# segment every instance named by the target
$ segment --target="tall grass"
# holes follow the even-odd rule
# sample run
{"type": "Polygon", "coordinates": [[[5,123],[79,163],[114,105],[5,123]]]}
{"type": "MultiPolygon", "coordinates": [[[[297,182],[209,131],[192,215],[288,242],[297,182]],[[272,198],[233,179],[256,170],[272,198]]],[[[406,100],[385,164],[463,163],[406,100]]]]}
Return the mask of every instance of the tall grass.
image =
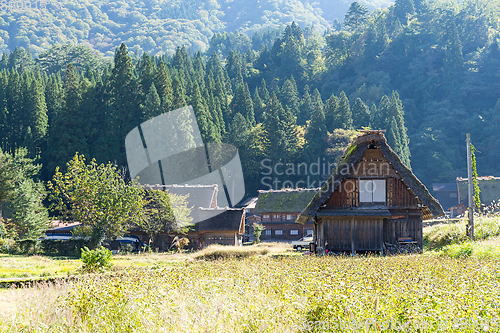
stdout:
{"type": "MultiPolygon", "coordinates": [[[[467,220],[462,218],[459,222],[451,224],[440,224],[424,228],[424,246],[427,250],[438,249],[442,248],[447,245],[458,244],[469,241],[469,239],[466,235],[467,220]]],[[[474,224],[475,240],[483,240],[492,237],[500,236],[500,217],[496,216],[485,217],[481,216],[477,216],[474,220],[474,224]]]]}
{"type": "MultiPolygon", "coordinates": [[[[371,331],[400,332],[402,324],[406,331],[436,332],[440,330],[448,332],[481,331],[488,325],[500,322],[499,265],[494,261],[471,259],[456,259],[417,255],[394,257],[315,257],[295,256],[287,257],[257,256],[249,258],[211,261],[195,260],[159,269],[138,269],[116,273],[111,277],[87,276],[78,281],[55,285],[42,285],[32,289],[7,290],[7,295],[0,293],[0,298],[8,299],[8,306],[0,302],[0,313],[0,332],[233,332],[366,332],[371,331]]],[[[488,326],[488,331],[499,331],[499,326],[488,326]]]]}

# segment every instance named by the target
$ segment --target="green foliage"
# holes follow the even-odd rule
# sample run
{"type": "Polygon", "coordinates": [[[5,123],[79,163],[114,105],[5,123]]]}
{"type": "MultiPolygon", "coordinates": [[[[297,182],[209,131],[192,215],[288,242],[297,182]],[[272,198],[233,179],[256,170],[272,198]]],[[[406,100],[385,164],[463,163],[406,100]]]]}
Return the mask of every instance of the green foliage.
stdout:
{"type": "Polygon", "coordinates": [[[81,251],[81,260],[83,264],[81,268],[83,272],[90,273],[101,272],[110,269],[112,266],[112,252],[109,250],[103,247],[98,248],[94,250],[90,250],[88,247],[84,247],[81,251]]]}
{"type": "MultiPolygon", "coordinates": [[[[461,219],[458,223],[440,224],[430,227],[424,229],[424,245],[427,249],[432,250],[436,249],[438,250],[448,245],[461,244],[467,242],[469,239],[466,234],[467,220],[461,219]]],[[[474,225],[475,239],[478,241],[500,236],[500,222],[497,216],[478,217],[475,217],[474,225]]]]}
{"type": "Polygon", "coordinates": [[[265,230],[265,226],[261,224],[257,223],[254,223],[253,226],[253,230],[254,242],[258,244],[259,242],[260,244],[260,238],[263,231],[265,230]]]}
{"type": "Polygon", "coordinates": [[[367,7],[355,1],[356,2],[352,2],[344,18],[343,24],[347,27],[354,30],[358,30],[362,24],[366,21],[369,11],[367,7]]]}
{"type": "Polygon", "coordinates": [[[154,190],[146,190],[142,211],[137,222],[138,227],[148,235],[149,241],[149,245],[153,246],[159,233],[164,232],[186,232],[189,227],[192,220],[190,207],[188,207],[187,196],[182,196],[174,194],[170,194],[166,191],[154,190]]]}
{"type": "Polygon", "coordinates": [[[141,187],[134,182],[127,184],[123,179],[116,166],[110,163],[98,165],[94,159],[89,164],[85,164],[85,158],[81,155],[76,154],[72,160],[67,163],[67,170],[64,174],[57,168],[52,180],[47,183],[51,192],[52,209],[59,214],[62,220],[78,221],[82,223],[81,236],[91,236],[92,247],[99,246],[105,238],[112,239],[122,236],[126,231],[130,222],[135,220],[141,212],[143,203],[142,199],[143,191],[141,187]]]}
{"type": "Polygon", "coordinates": [[[476,160],[475,151],[476,153],[476,148],[471,143],[471,158],[473,182],[473,200],[474,204],[479,211],[481,211],[481,207],[480,192],[481,192],[478,181],[478,177],[476,160]]]}

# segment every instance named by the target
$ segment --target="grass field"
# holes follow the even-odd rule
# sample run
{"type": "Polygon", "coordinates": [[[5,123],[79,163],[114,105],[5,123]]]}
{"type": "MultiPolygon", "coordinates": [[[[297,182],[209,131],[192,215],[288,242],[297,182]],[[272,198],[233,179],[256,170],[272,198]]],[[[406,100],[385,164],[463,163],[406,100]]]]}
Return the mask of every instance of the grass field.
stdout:
{"type": "Polygon", "coordinates": [[[0,292],[0,332],[275,332],[317,332],[416,331],[418,327],[423,332],[447,331],[465,332],[499,331],[500,315],[500,269],[497,261],[471,258],[457,259],[423,255],[390,257],[327,257],[259,255],[242,259],[227,259],[211,261],[177,258],[177,264],[118,269],[107,275],[86,276],[72,282],[39,285],[35,288],[4,290],[0,292]]]}

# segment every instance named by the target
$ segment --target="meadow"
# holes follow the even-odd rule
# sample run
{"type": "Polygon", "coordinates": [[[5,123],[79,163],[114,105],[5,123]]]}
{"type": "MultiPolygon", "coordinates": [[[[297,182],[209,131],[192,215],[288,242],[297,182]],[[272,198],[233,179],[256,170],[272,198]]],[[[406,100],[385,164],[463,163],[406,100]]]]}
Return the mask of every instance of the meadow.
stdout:
{"type": "Polygon", "coordinates": [[[434,332],[438,331],[457,332],[500,331],[500,268],[497,261],[477,258],[456,259],[431,255],[354,257],[279,255],[268,253],[237,259],[198,260],[181,255],[172,262],[143,267],[137,265],[119,268],[103,275],[84,275],[75,280],[50,284],[41,283],[32,288],[7,289],[0,291],[0,332],[277,332],[394,332],[407,331],[434,332]]]}
{"type": "Polygon", "coordinates": [[[19,276],[38,277],[72,277],[19,288],[0,289],[0,332],[283,332],[500,332],[500,247],[497,218],[477,219],[478,242],[472,243],[461,235],[464,221],[454,224],[441,224],[424,229],[426,248],[425,254],[400,256],[314,256],[292,250],[290,244],[266,243],[242,247],[211,246],[199,252],[129,254],[113,256],[113,269],[101,274],[80,274],[81,261],[76,259],[35,256],[0,256],[2,274],[11,278],[19,276]]]}

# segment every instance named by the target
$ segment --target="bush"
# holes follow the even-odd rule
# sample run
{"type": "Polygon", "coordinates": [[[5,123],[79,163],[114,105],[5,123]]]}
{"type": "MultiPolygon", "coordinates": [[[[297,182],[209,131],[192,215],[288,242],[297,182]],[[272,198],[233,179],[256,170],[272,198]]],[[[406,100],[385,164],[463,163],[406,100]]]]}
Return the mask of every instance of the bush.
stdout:
{"type": "Polygon", "coordinates": [[[0,238],[0,253],[4,253],[6,254],[11,253],[14,251],[15,247],[15,242],[13,239],[7,238],[0,238]]]}
{"type": "Polygon", "coordinates": [[[81,259],[83,264],[82,271],[90,273],[99,271],[103,271],[109,269],[112,265],[111,261],[112,259],[112,252],[104,247],[101,247],[95,250],[91,250],[85,247],[81,251],[81,259]]]}
{"type": "Polygon", "coordinates": [[[89,243],[83,239],[56,240],[50,239],[44,239],[40,242],[40,246],[43,253],[47,255],[75,256],[77,257],[81,253],[81,249],[89,243]]]}

